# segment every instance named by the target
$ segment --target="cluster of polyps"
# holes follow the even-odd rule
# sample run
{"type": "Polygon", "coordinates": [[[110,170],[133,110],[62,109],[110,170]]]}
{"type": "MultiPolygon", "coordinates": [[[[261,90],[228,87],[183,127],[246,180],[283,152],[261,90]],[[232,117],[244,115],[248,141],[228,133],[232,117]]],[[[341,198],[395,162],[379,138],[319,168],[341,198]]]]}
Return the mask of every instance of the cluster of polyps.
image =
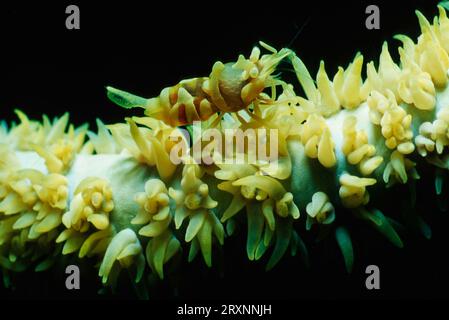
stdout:
{"type": "MultiPolygon", "coordinates": [[[[199,251],[209,267],[212,263],[213,251],[242,224],[248,225],[246,252],[250,260],[258,260],[271,252],[266,268],[271,269],[286,252],[308,254],[300,235],[304,232],[333,231],[343,255],[347,269],[351,271],[353,258],[352,241],[341,215],[358,218],[368,222],[395,245],[403,246],[395,228],[398,223],[377,210],[372,194],[385,192],[392,184],[406,184],[419,178],[413,157],[418,153],[430,163],[442,168],[449,168],[447,149],[449,145],[449,92],[447,88],[449,61],[449,21],[443,8],[439,6],[440,16],[431,24],[418,12],[422,34],[416,43],[401,34],[400,65],[394,62],[385,43],[382,48],[378,68],[370,61],[366,68],[367,78],[363,80],[364,57],[358,53],[347,68],[340,67],[331,81],[321,61],[315,82],[303,62],[289,49],[276,50],[262,43],[269,53],[263,55],[256,47],[248,59],[241,55],[235,63],[216,62],[209,77],[189,79],[163,90],[158,98],[144,99],[116,89],[108,88],[109,97],[121,106],[144,108],[146,116],[129,118],[123,123],[106,126],[98,119],[98,132],[88,131],[87,126],[68,126],[68,114],[51,122],[45,115],[42,122],[30,121],[23,113],[17,112],[21,123],[8,128],[2,123],[0,130],[0,268],[19,271],[31,266],[40,271],[50,267],[60,254],[73,254],[98,259],[99,273],[104,283],[114,284],[121,268],[135,267],[135,280],[140,282],[146,269],[163,278],[165,265],[180,260],[171,258],[185,254],[183,248],[189,244],[188,261],[193,260],[199,251]],[[201,129],[214,129],[221,133],[228,129],[255,130],[276,130],[278,135],[267,143],[278,142],[278,156],[272,160],[237,164],[218,160],[217,150],[210,149],[210,163],[196,163],[192,154],[182,155],[189,161],[173,162],[170,157],[178,142],[186,144],[186,134],[194,136],[191,122],[201,119],[201,129]],[[277,65],[283,59],[292,64],[306,97],[297,96],[294,86],[273,75],[277,65]],[[184,132],[177,125],[187,125],[184,132]],[[170,139],[174,134],[180,141],[170,139]]],[[[416,221],[425,235],[429,235],[428,227],[417,215],[408,220],[416,221]]],[[[244,148],[233,153],[247,160],[253,151],[244,148]]],[[[437,193],[441,193],[443,180],[438,176],[437,193]]]]}

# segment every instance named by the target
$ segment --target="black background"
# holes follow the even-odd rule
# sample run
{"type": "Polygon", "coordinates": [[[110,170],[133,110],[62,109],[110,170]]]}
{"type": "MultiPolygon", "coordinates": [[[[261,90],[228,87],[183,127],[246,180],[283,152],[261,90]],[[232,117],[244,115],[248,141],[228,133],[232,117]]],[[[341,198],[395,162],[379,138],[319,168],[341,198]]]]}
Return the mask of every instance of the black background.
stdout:
{"type": "MultiPolygon", "coordinates": [[[[413,10],[418,9],[430,19],[437,14],[436,1],[337,1],[332,3],[298,1],[290,3],[284,1],[235,3],[228,2],[146,3],[126,1],[120,4],[77,2],[81,11],[81,30],[65,30],[65,8],[69,3],[0,5],[0,37],[1,45],[0,74],[0,119],[15,120],[14,109],[19,108],[33,118],[40,118],[43,112],[50,116],[57,116],[69,110],[73,124],[89,122],[93,128],[97,117],[108,123],[121,121],[133,112],[115,106],[107,100],[104,87],[110,85],[147,97],[157,95],[161,89],[185,78],[208,75],[214,60],[234,61],[241,52],[247,56],[260,39],[278,48],[289,45],[304,60],[312,74],[316,73],[320,59],[325,60],[327,71],[332,75],[339,65],[348,65],[358,50],[365,55],[365,61],[377,60],[383,41],[389,41],[391,54],[397,62],[397,42],[391,37],[399,32],[416,38],[420,30],[413,10]],[[381,12],[381,30],[365,29],[365,9],[368,4],[378,4],[381,12]]],[[[223,268],[208,270],[200,260],[185,266],[179,271],[178,296],[182,298],[217,299],[242,298],[250,299],[349,298],[447,298],[449,282],[448,233],[449,220],[447,214],[438,212],[432,190],[432,173],[419,168],[423,178],[418,187],[419,195],[418,210],[424,213],[433,230],[432,240],[426,240],[418,235],[407,235],[405,248],[398,250],[363,224],[351,224],[356,259],[353,275],[347,275],[336,244],[332,241],[309,245],[313,268],[306,270],[298,258],[287,257],[271,272],[264,272],[265,260],[259,263],[248,262],[244,251],[245,229],[240,236],[225,239],[223,268]],[[381,291],[365,290],[365,267],[370,264],[379,265],[381,272],[381,291]]],[[[63,267],[41,274],[31,272],[15,276],[16,290],[1,289],[4,298],[101,298],[95,291],[101,286],[89,262],[82,265],[81,291],[72,292],[65,289],[63,267]]],[[[386,213],[395,215],[401,190],[392,189],[385,195],[386,213]]],[[[154,300],[174,296],[169,280],[159,285],[153,293],[154,300]]],[[[113,298],[135,298],[129,285],[123,284],[113,298]]],[[[286,65],[285,76],[292,77],[286,65]]]]}

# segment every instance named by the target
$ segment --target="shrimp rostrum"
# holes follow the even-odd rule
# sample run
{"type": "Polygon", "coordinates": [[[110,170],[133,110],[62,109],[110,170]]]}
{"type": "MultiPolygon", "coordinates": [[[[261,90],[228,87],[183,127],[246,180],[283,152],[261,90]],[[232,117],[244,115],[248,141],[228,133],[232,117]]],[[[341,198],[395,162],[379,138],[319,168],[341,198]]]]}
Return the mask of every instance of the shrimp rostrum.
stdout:
{"type": "Polygon", "coordinates": [[[283,49],[279,51],[260,41],[261,46],[271,53],[262,55],[260,50],[256,45],[247,59],[241,54],[236,62],[224,63],[216,61],[208,77],[200,77],[183,80],[177,84],[163,89],[158,97],[147,99],[139,97],[127,92],[107,86],[108,97],[115,103],[125,108],[144,107],[146,115],[160,120],[173,127],[191,124],[195,121],[205,121],[215,114],[223,114],[229,112],[237,112],[247,108],[258,99],[263,99],[262,93],[265,88],[276,86],[279,82],[273,74],[280,61],[293,53],[290,49],[283,49]]]}

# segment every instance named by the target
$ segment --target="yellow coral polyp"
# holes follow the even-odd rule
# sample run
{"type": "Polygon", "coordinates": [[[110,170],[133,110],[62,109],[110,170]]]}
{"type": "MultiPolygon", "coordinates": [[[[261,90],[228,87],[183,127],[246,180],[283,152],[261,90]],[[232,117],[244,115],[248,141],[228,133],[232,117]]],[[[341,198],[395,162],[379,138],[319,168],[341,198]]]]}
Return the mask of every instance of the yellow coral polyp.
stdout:
{"type": "Polygon", "coordinates": [[[274,201],[273,207],[275,212],[282,217],[292,216],[295,220],[299,218],[300,214],[299,210],[293,200],[293,195],[285,190],[281,183],[275,179],[267,176],[260,176],[254,175],[242,178],[232,183],[233,186],[240,187],[242,194],[249,189],[254,191],[249,195],[244,196],[248,199],[255,199],[259,201],[274,201]]]}
{"type": "Polygon", "coordinates": [[[213,173],[217,179],[224,180],[229,180],[233,181],[246,176],[255,174],[258,171],[255,167],[249,164],[233,164],[219,163],[216,165],[220,168],[213,173]]]}
{"type": "Polygon", "coordinates": [[[409,58],[400,47],[399,51],[401,56],[401,60],[404,67],[400,79],[399,78],[398,91],[400,96],[403,101],[409,104],[413,104],[417,108],[421,110],[431,110],[435,108],[436,100],[435,96],[436,92],[434,83],[433,83],[430,75],[419,67],[417,63],[409,58]]]}
{"type": "Polygon", "coordinates": [[[345,173],[340,176],[339,181],[341,185],[339,191],[339,195],[341,199],[343,205],[348,208],[355,208],[359,206],[367,204],[369,201],[369,194],[366,189],[367,186],[375,185],[377,179],[369,178],[362,178],[345,173]]]}
{"type": "Polygon", "coordinates": [[[363,85],[362,89],[363,95],[366,100],[370,92],[374,90],[381,93],[385,95],[387,94],[387,90],[391,90],[394,94],[396,98],[396,100],[400,101],[400,97],[398,91],[398,85],[399,79],[401,75],[401,69],[393,60],[389,52],[387,42],[384,42],[381,54],[380,54],[378,71],[377,72],[372,61],[367,64],[367,79],[363,85]]]}
{"type": "Polygon", "coordinates": [[[361,76],[363,64],[363,55],[357,54],[352,63],[351,62],[345,71],[341,66],[340,66],[333,80],[334,87],[340,102],[343,107],[348,109],[352,109],[358,107],[362,101],[362,94],[361,90],[362,84],[362,78],[361,76]]]}
{"type": "Polygon", "coordinates": [[[170,201],[168,191],[163,181],[156,179],[149,179],[145,184],[145,192],[140,192],[135,196],[135,200],[139,205],[140,209],[136,216],[131,221],[132,224],[139,225],[144,225],[139,231],[139,235],[152,238],[147,245],[145,253],[148,264],[158,275],[161,279],[164,277],[163,266],[179,251],[181,247],[180,243],[170,230],[169,226],[173,219],[170,210],[170,201]]]}
{"type": "Polygon", "coordinates": [[[128,122],[129,122],[131,135],[135,142],[137,146],[138,150],[138,154],[134,156],[140,159],[144,162],[151,166],[155,165],[160,175],[164,179],[169,179],[173,174],[177,166],[170,160],[170,155],[160,141],[148,130],[144,130],[138,127],[133,120],[129,119],[128,122]]]}
{"type": "Polygon", "coordinates": [[[340,110],[340,102],[334,88],[334,84],[330,81],[325,69],[324,61],[321,60],[319,70],[317,74],[316,80],[317,84],[317,89],[320,94],[321,102],[325,109],[323,115],[327,116],[335,113],[340,110]]]}
{"type": "Polygon", "coordinates": [[[35,189],[39,198],[42,202],[47,203],[53,208],[64,210],[67,206],[68,192],[68,179],[64,176],[57,174],[48,174],[44,179],[42,185],[35,186],[35,189]]]}
{"type": "Polygon", "coordinates": [[[164,183],[158,179],[150,179],[145,184],[145,192],[140,192],[135,196],[135,200],[139,205],[141,209],[133,220],[130,223],[140,225],[144,224],[146,225],[139,230],[139,234],[148,237],[156,237],[163,233],[168,227],[172,219],[170,212],[169,199],[168,191],[164,183]]]}
{"type": "Polygon", "coordinates": [[[353,165],[359,164],[360,171],[364,175],[370,175],[383,161],[382,156],[375,156],[376,153],[376,149],[373,145],[368,143],[368,138],[365,131],[356,129],[357,120],[355,116],[347,116],[343,123],[343,142],[342,149],[343,153],[347,158],[348,162],[353,165]]]}
{"type": "Polygon", "coordinates": [[[163,266],[181,249],[181,245],[177,238],[168,230],[150,240],[147,245],[146,251],[145,251],[148,264],[154,270],[162,280],[164,277],[163,266]]]}
{"type": "Polygon", "coordinates": [[[446,11],[442,6],[438,6],[439,14],[438,24],[434,24],[435,30],[436,35],[439,40],[439,42],[448,54],[449,52],[449,20],[447,16],[446,11]]]}
{"type": "MultiPolygon", "coordinates": [[[[429,73],[433,81],[437,87],[444,87],[447,83],[448,77],[447,72],[449,68],[449,58],[448,54],[441,45],[434,31],[435,28],[431,26],[428,20],[417,10],[417,14],[421,28],[422,34],[419,38],[416,47],[419,57],[419,63],[423,71],[429,73]]],[[[436,25],[437,27],[437,20],[436,25]]]]}
{"type": "Polygon", "coordinates": [[[393,151],[390,157],[390,160],[384,170],[383,179],[385,183],[389,183],[392,176],[397,181],[404,184],[408,182],[408,171],[410,171],[413,178],[417,179],[419,177],[414,168],[416,163],[404,157],[402,153],[396,150],[397,151],[393,151]]]}
{"type": "MultiPolygon", "coordinates": [[[[178,132],[176,128],[170,128],[153,119],[141,118],[135,118],[131,119],[127,119],[128,124],[118,124],[110,126],[112,137],[116,144],[114,150],[125,149],[135,157],[138,161],[157,168],[159,174],[163,180],[170,179],[177,167],[170,158],[170,152],[172,147],[177,143],[186,144],[185,140],[182,139],[182,134],[178,132]],[[136,123],[140,123],[149,127],[138,127],[136,123]],[[171,136],[175,141],[170,141],[171,136]],[[181,138],[180,141],[175,138],[181,138]]],[[[113,148],[111,145],[109,148],[113,148]]]]}
{"type": "Polygon", "coordinates": [[[310,230],[311,226],[315,223],[324,224],[329,224],[333,222],[335,218],[335,211],[334,207],[330,201],[328,195],[320,191],[313,194],[311,201],[307,205],[306,210],[307,214],[306,229],[310,230]]]}
{"type": "Polygon", "coordinates": [[[109,214],[114,208],[114,203],[112,197],[112,191],[107,181],[100,178],[90,177],[83,180],[77,187],[74,193],[74,197],[71,202],[69,211],[64,214],[63,218],[63,222],[66,228],[71,228],[78,231],[85,232],[89,228],[89,224],[92,224],[97,230],[105,230],[109,225],[109,214]]]}
{"type": "MultiPolygon", "coordinates": [[[[46,175],[36,170],[28,169],[23,169],[15,172],[9,172],[7,181],[2,182],[2,194],[0,202],[0,234],[1,251],[2,258],[0,264],[5,269],[21,271],[34,261],[29,259],[32,252],[35,261],[55,250],[54,242],[58,233],[57,229],[60,225],[63,211],[67,207],[68,189],[68,179],[60,174],[52,174],[46,175]]],[[[40,271],[49,268],[55,260],[55,256],[50,256],[37,264],[35,270],[40,271]]]]}
{"type": "MultiPolygon", "coordinates": [[[[196,165],[189,165],[185,167],[181,184],[182,191],[179,191],[172,188],[168,190],[170,195],[176,201],[177,205],[190,210],[205,209],[211,209],[217,207],[217,202],[212,199],[209,194],[208,185],[202,182],[197,175],[201,175],[200,170],[196,165]]],[[[178,214],[175,214],[175,221],[178,226],[183,221],[177,220],[182,217],[178,214]]]]}
{"type": "Polygon", "coordinates": [[[10,142],[17,146],[18,150],[32,150],[37,152],[45,161],[48,171],[52,173],[65,173],[70,167],[73,161],[75,154],[81,151],[87,130],[87,125],[76,129],[70,124],[68,132],[65,132],[68,122],[68,113],[59,119],[56,117],[52,125],[49,120],[45,115],[43,125],[37,122],[32,122],[20,111],[16,110],[21,122],[18,126],[12,129],[9,136],[10,142]]]}
{"type": "Polygon", "coordinates": [[[111,134],[105,125],[100,119],[96,119],[97,128],[99,133],[95,134],[94,132],[88,131],[87,134],[89,138],[89,144],[90,142],[94,151],[98,154],[114,154],[119,152],[121,148],[114,140],[111,134]]]}
{"type": "Polygon", "coordinates": [[[311,158],[317,158],[322,165],[327,168],[333,167],[337,162],[334,149],[334,143],[331,134],[323,117],[315,114],[313,114],[308,117],[306,122],[302,126],[300,130],[301,141],[304,145],[306,155],[311,158]]]}
{"type": "Polygon", "coordinates": [[[124,229],[115,235],[108,246],[99,269],[99,276],[102,277],[102,282],[107,284],[111,276],[115,279],[118,275],[119,269],[114,269],[118,261],[118,266],[122,268],[128,268],[136,263],[136,271],[135,282],[139,282],[141,280],[145,266],[145,259],[140,242],[135,233],[130,229],[124,229]]]}
{"type": "Polygon", "coordinates": [[[406,112],[403,108],[397,105],[393,92],[387,91],[388,98],[376,91],[373,91],[368,99],[368,104],[371,110],[371,118],[374,124],[380,124],[382,134],[386,140],[385,145],[390,149],[395,149],[404,154],[410,154],[416,149],[412,141],[413,135],[411,128],[412,116],[406,112]]]}
{"type": "Polygon", "coordinates": [[[400,152],[404,154],[411,154],[414,150],[414,145],[409,141],[413,136],[411,129],[411,125],[412,115],[407,114],[405,110],[397,106],[394,106],[385,112],[380,123],[382,128],[382,133],[386,140],[386,146],[391,149],[395,149],[397,147],[400,152]]]}
{"type": "Polygon", "coordinates": [[[340,103],[336,90],[335,92],[334,84],[329,78],[325,69],[324,61],[320,61],[320,66],[316,78],[316,86],[309,72],[304,64],[299,57],[292,55],[291,60],[299,81],[303,87],[307,98],[310,100],[300,99],[303,105],[306,109],[310,109],[318,111],[321,114],[325,116],[329,116],[339,111],[340,109],[340,103]]]}
{"type": "Polygon", "coordinates": [[[214,234],[221,245],[224,241],[224,230],[222,225],[212,210],[219,204],[209,196],[209,186],[200,180],[200,176],[203,174],[201,169],[196,165],[191,164],[184,167],[181,183],[181,190],[170,188],[169,193],[170,197],[174,199],[176,203],[175,218],[175,225],[178,230],[180,228],[185,218],[189,217],[189,223],[186,230],[185,237],[186,242],[192,242],[191,251],[199,244],[204,259],[207,265],[211,267],[212,259],[212,234],[214,234]]]}
{"type": "Polygon", "coordinates": [[[415,142],[417,146],[419,152],[421,156],[425,156],[429,153],[432,153],[435,149],[438,154],[442,154],[445,148],[445,147],[449,146],[449,106],[444,106],[438,111],[436,118],[433,122],[425,122],[420,125],[419,130],[419,135],[415,138],[415,142]]]}
{"type": "Polygon", "coordinates": [[[3,182],[2,190],[3,190],[2,202],[0,204],[0,212],[2,212],[6,215],[15,214],[32,207],[37,203],[38,197],[35,189],[33,185],[41,180],[43,176],[40,172],[27,170],[25,171],[20,171],[20,174],[14,173],[9,174],[6,178],[8,179],[3,182]],[[30,179],[30,175],[38,178],[36,179],[30,179]]]}
{"type": "Polygon", "coordinates": [[[9,182],[10,191],[6,197],[0,202],[0,211],[6,215],[19,214],[13,226],[15,230],[27,228],[27,237],[30,239],[37,239],[41,234],[46,233],[54,229],[60,225],[63,211],[67,207],[68,190],[67,186],[68,182],[67,178],[58,174],[45,175],[38,171],[34,170],[22,170],[16,175],[14,180],[9,182]]]}
{"type": "Polygon", "coordinates": [[[62,216],[62,221],[66,229],[60,233],[56,241],[59,243],[65,242],[62,252],[64,254],[69,254],[79,250],[79,256],[83,257],[86,255],[101,254],[105,251],[111,235],[109,215],[114,208],[114,204],[112,196],[112,191],[107,181],[103,179],[94,177],[89,177],[81,181],[75,190],[73,199],[71,201],[69,211],[62,216]]]}

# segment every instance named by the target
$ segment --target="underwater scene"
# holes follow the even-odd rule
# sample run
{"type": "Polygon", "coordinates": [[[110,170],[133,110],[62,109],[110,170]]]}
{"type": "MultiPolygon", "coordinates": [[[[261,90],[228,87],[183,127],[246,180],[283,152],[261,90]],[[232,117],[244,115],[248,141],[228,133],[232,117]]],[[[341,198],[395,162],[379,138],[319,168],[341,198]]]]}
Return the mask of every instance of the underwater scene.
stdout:
{"type": "Polygon", "coordinates": [[[306,301],[326,299],[446,299],[449,282],[449,170],[449,1],[345,1],[329,4],[297,2],[293,4],[248,2],[248,8],[230,4],[161,4],[160,8],[140,3],[94,5],[88,3],[5,5],[0,30],[2,42],[0,107],[0,299],[134,300],[173,301],[170,312],[175,316],[220,317],[247,316],[267,317],[277,313],[272,300],[306,301]],[[219,304],[218,310],[208,306],[208,301],[219,304]]]}

